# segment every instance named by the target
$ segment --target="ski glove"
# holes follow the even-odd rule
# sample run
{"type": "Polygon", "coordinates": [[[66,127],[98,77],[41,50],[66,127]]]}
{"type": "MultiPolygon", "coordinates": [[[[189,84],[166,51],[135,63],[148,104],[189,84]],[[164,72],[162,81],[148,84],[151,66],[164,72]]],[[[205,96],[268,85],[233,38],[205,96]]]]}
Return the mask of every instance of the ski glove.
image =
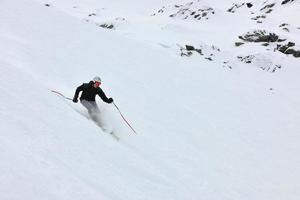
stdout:
{"type": "Polygon", "coordinates": [[[113,102],[113,98],[109,98],[108,101],[109,104],[113,102]]]}
{"type": "Polygon", "coordinates": [[[79,102],[78,101],[78,99],[74,98],[73,101],[75,103],[79,102]]]}

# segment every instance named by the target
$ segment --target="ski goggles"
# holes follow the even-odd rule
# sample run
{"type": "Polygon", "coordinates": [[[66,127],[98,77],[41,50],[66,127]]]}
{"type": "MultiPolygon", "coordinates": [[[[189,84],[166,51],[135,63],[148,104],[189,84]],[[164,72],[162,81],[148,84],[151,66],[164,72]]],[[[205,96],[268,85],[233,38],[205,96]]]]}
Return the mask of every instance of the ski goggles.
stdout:
{"type": "Polygon", "coordinates": [[[95,86],[99,87],[101,84],[101,82],[95,81],[95,86]]]}

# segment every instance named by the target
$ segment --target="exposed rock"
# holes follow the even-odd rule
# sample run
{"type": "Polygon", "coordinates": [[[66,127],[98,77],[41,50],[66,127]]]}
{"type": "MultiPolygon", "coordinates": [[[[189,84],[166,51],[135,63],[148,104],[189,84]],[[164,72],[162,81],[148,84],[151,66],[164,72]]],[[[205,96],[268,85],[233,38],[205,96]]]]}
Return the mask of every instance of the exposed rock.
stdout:
{"type": "Polygon", "coordinates": [[[269,4],[260,9],[260,11],[261,11],[272,8],[274,5],[275,7],[275,3],[271,3],[273,4],[269,4]]]}
{"type": "Polygon", "coordinates": [[[254,54],[256,55],[240,56],[236,57],[242,62],[247,63],[245,64],[249,64],[251,63],[252,65],[257,67],[265,71],[268,71],[274,73],[276,70],[281,68],[281,65],[277,64],[274,64],[270,56],[261,54],[254,54]]]}
{"type": "Polygon", "coordinates": [[[47,3],[46,5],[45,3],[45,6],[50,7],[51,5],[47,3]]]}
{"type": "MultiPolygon", "coordinates": [[[[194,18],[197,18],[201,15],[199,14],[195,15],[194,14],[194,18]]],[[[173,16],[172,15],[172,17],[173,17],[173,16]]]]}
{"type": "Polygon", "coordinates": [[[258,16],[251,18],[252,20],[265,19],[266,17],[266,15],[261,15],[259,16],[258,16]]]}
{"type": "Polygon", "coordinates": [[[272,73],[274,73],[277,69],[281,69],[282,68],[281,65],[275,65],[274,69],[273,67],[272,73]]]}
{"type": "Polygon", "coordinates": [[[241,3],[239,4],[233,4],[233,6],[226,11],[228,12],[235,13],[236,10],[245,5],[245,3],[241,3]]]}
{"type": "Polygon", "coordinates": [[[239,47],[240,46],[244,44],[243,42],[235,42],[235,46],[239,47]]]}
{"type": "Polygon", "coordinates": [[[124,21],[127,20],[123,17],[116,17],[115,20],[120,21],[124,21]]]}
{"type": "Polygon", "coordinates": [[[287,49],[284,53],[288,55],[291,54],[295,54],[297,51],[293,49],[289,48],[290,49],[287,49]]]}
{"type": "Polygon", "coordinates": [[[186,56],[188,57],[195,54],[194,53],[195,51],[198,55],[205,56],[207,58],[214,59],[212,58],[216,56],[214,55],[216,51],[221,51],[218,47],[214,46],[215,45],[209,46],[204,44],[196,47],[193,45],[188,45],[180,46],[181,56],[186,56]]]}
{"type": "MultiPolygon", "coordinates": [[[[261,14],[251,18],[253,20],[260,20],[258,21],[256,22],[258,23],[263,23],[263,20],[267,18],[267,14],[269,14],[274,10],[272,9],[275,5],[275,3],[271,3],[273,4],[268,4],[261,8],[260,11],[261,14]]],[[[251,12],[251,14],[256,14],[253,12],[251,12]]],[[[267,1],[264,3],[265,4],[267,1]]]]}
{"type": "Polygon", "coordinates": [[[203,55],[202,50],[200,49],[195,49],[195,51],[199,53],[201,55],[203,55]]]}
{"type": "Polygon", "coordinates": [[[295,0],[284,0],[281,4],[283,5],[287,3],[293,2],[295,0]]]}
{"type": "Polygon", "coordinates": [[[213,45],[210,47],[214,50],[221,51],[219,48],[213,45]]]}
{"type": "Polygon", "coordinates": [[[109,29],[113,29],[114,27],[114,25],[112,24],[100,24],[99,26],[103,28],[109,29]]]}
{"type": "Polygon", "coordinates": [[[293,42],[288,42],[288,44],[282,45],[277,45],[277,48],[276,49],[282,53],[289,55],[292,55],[297,58],[300,57],[300,50],[297,50],[290,48],[295,46],[295,43],[293,42]]]}
{"type": "Polygon", "coordinates": [[[279,36],[274,33],[271,33],[267,34],[266,31],[262,31],[258,30],[259,31],[255,31],[252,33],[249,32],[243,36],[239,36],[239,38],[245,41],[250,42],[276,42],[279,38],[279,36]]]}
{"type": "Polygon", "coordinates": [[[277,42],[282,42],[286,41],[286,39],[278,39],[277,42]]]}
{"type": "Polygon", "coordinates": [[[186,51],[188,52],[181,52],[181,56],[184,57],[182,56],[190,57],[193,53],[190,51],[186,51]]]}
{"type": "Polygon", "coordinates": [[[154,16],[158,14],[165,14],[170,17],[173,18],[188,19],[199,20],[204,19],[208,20],[211,15],[215,14],[214,8],[206,6],[202,1],[198,0],[194,0],[194,1],[187,3],[183,5],[179,5],[164,7],[158,10],[158,12],[154,14],[151,15],[154,16]]]}
{"type": "Polygon", "coordinates": [[[185,45],[185,48],[182,47],[180,48],[181,54],[180,54],[182,57],[187,56],[185,57],[189,57],[194,53],[192,51],[196,50],[195,49],[193,46],[189,45],[185,45]]]}
{"type": "Polygon", "coordinates": [[[288,42],[287,46],[290,47],[296,46],[295,45],[295,43],[293,42],[288,42]]]}
{"type": "Polygon", "coordinates": [[[96,16],[96,14],[94,13],[92,13],[88,15],[89,17],[94,16],[96,16]]]}
{"type": "Polygon", "coordinates": [[[297,51],[293,54],[294,57],[299,58],[300,56],[300,51],[299,50],[297,51]]]}
{"type": "Polygon", "coordinates": [[[270,9],[268,10],[264,13],[268,14],[272,12],[273,10],[274,9],[270,9]]]}
{"type": "Polygon", "coordinates": [[[289,28],[287,28],[291,26],[290,25],[286,23],[284,23],[278,26],[281,28],[283,28],[281,29],[287,32],[289,32],[289,28]]]}
{"type": "Polygon", "coordinates": [[[285,53],[285,51],[290,47],[286,46],[282,46],[280,44],[278,48],[277,48],[280,52],[285,53]]]}
{"type": "Polygon", "coordinates": [[[287,32],[289,32],[289,30],[290,29],[286,28],[281,29],[287,32]]]}
{"type": "Polygon", "coordinates": [[[202,52],[202,50],[200,49],[198,49],[191,45],[185,45],[186,52],[187,51],[195,51],[201,55],[203,55],[202,52]]]}
{"type": "Polygon", "coordinates": [[[254,5],[252,3],[248,3],[246,4],[248,8],[250,8],[254,5]]]}
{"type": "Polygon", "coordinates": [[[279,27],[289,26],[290,25],[286,23],[282,23],[284,24],[279,25],[279,27]]]}
{"type": "Polygon", "coordinates": [[[270,42],[275,42],[279,39],[279,35],[278,37],[275,33],[269,33],[269,35],[264,37],[261,37],[259,42],[262,42],[266,40],[270,42]]]}
{"type": "Polygon", "coordinates": [[[253,55],[248,55],[250,56],[244,56],[246,57],[239,56],[237,57],[240,61],[248,64],[251,63],[254,57],[253,55]]]}
{"type": "Polygon", "coordinates": [[[228,61],[223,61],[223,67],[226,68],[232,69],[232,67],[229,63],[228,61]]]}
{"type": "Polygon", "coordinates": [[[204,58],[210,61],[212,61],[214,60],[210,57],[206,57],[204,58]]]}
{"type": "Polygon", "coordinates": [[[166,8],[164,7],[157,12],[159,13],[163,13],[166,8]]]}
{"type": "Polygon", "coordinates": [[[190,45],[184,45],[186,46],[186,50],[191,51],[196,49],[192,46],[190,45]]]}

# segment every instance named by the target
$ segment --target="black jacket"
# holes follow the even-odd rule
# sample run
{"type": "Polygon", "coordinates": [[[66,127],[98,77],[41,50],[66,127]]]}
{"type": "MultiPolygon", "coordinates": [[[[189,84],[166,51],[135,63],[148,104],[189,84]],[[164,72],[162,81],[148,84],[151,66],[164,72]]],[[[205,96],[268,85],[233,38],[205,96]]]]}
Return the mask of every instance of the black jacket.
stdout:
{"type": "Polygon", "coordinates": [[[94,83],[95,82],[91,81],[88,83],[84,83],[76,89],[76,91],[73,99],[78,99],[79,92],[82,91],[82,93],[80,99],[80,100],[95,101],[95,96],[98,94],[103,101],[107,103],[111,103],[112,101],[112,99],[111,98],[107,98],[105,94],[100,87],[96,88],[94,87],[94,83]]]}

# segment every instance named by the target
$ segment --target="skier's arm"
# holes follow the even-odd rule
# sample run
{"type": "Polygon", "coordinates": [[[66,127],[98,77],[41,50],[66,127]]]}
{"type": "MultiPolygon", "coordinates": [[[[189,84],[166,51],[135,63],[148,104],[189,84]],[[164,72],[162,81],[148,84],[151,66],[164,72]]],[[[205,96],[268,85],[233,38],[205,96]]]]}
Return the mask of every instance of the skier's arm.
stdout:
{"type": "Polygon", "coordinates": [[[111,98],[107,98],[107,97],[104,92],[103,92],[101,88],[98,89],[98,94],[103,101],[107,103],[112,103],[113,101],[113,99],[111,98]]]}
{"type": "Polygon", "coordinates": [[[77,88],[73,99],[73,102],[77,102],[78,100],[79,92],[83,90],[84,86],[84,84],[83,84],[77,88]]]}

